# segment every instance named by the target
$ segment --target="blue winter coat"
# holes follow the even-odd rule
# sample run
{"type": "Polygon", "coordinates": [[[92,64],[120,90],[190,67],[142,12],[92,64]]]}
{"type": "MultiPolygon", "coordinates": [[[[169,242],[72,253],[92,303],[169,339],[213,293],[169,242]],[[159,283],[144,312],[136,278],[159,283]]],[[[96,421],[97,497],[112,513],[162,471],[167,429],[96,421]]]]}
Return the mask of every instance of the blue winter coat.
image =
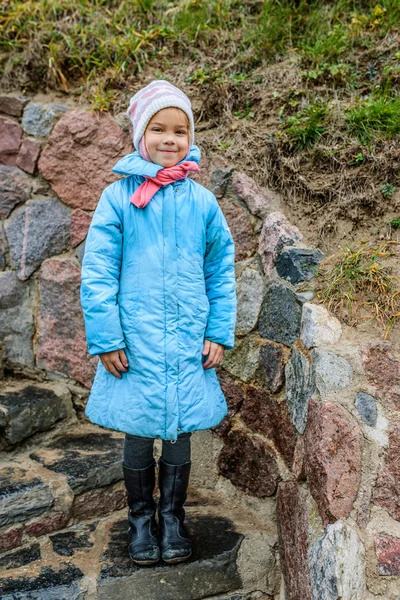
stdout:
{"type": "MultiPolygon", "coordinates": [[[[144,209],[135,207],[130,201],[131,195],[144,180],[144,175],[155,176],[161,167],[143,160],[136,151],[126,156],[117,163],[112,171],[128,176],[108,186],[104,191],[94,214],[87,239],[82,272],[81,300],[84,313],[89,353],[93,355],[125,348],[130,369],[119,379],[107,372],[100,361],[85,412],[91,421],[105,427],[141,436],[173,440],[180,433],[209,428],[217,425],[227,413],[227,406],[214,369],[204,370],[202,353],[204,338],[222,344],[227,348],[233,348],[236,311],[234,268],[234,244],[226,221],[213,193],[188,178],[161,188],[144,209]]],[[[200,161],[200,151],[193,145],[187,160],[200,161]]]]}

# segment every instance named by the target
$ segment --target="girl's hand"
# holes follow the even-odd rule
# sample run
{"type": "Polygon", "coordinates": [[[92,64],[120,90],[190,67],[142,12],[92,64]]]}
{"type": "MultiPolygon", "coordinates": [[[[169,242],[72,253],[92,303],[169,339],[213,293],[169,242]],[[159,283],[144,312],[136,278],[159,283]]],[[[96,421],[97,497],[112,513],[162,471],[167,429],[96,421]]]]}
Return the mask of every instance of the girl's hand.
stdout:
{"type": "Polygon", "coordinates": [[[120,372],[126,372],[128,369],[128,363],[126,355],[123,349],[119,350],[103,353],[99,355],[101,361],[106,370],[111,374],[120,379],[122,378],[120,372]]]}
{"type": "Polygon", "coordinates": [[[214,368],[221,363],[224,357],[224,346],[220,344],[213,342],[209,340],[205,340],[203,349],[202,354],[208,356],[207,360],[203,364],[203,368],[206,369],[214,368]]]}

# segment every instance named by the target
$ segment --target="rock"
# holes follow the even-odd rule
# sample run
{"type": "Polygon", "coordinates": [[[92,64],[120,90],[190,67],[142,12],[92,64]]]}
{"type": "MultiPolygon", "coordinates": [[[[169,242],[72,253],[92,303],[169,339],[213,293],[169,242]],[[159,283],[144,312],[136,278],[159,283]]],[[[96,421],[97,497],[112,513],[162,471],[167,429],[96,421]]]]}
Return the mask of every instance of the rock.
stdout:
{"type": "Polygon", "coordinates": [[[370,395],[363,392],[359,392],[356,397],[355,405],[363,421],[370,426],[374,427],[377,423],[377,411],[376,402],[374,398],[370,395]]]}
{"type": "Polygon", "coordinates": [[[40,537],[64,528],[68,523],[70,519],[70,512],[50,512],[43,517],[36,520],[26,526],[25,531],[28,535],[36,537],[40,537]]]}
{"type": "Polygon", "coordinates": [[[89,358],[87,351],[82,312],[76,308],[80,306],[80,269],[74,260],[68,258],[64,259],[54,258],[45,261],[42,266],[39,277],[40,285],[39,311],[37,329],[37,357],[39,366],[53,372],[63,373],[90,388],[98,359],[89,358]]]}
{"type": "Polygon", "coordinates": [[[72,433],[66,434],[50,444],[32,453],[29,457],[45,466],[48,470],[63,474],[67,477],[67,482],[75,494],[80,494],[89,490],[108,485],[123,478],[122,468],[123,438],[115,437],[108,433],[98,433],[76,430],[72,433]]]}
{"type": "Polygon", "coordinates": [[[325,350],[313,350],[312,355],[312,366],[315,378],[315,384],[316,388],[323,398],[333,392],[343,389],[350,385],[353,375],[353,371],[351,365],[343,358],[325,350]]]}
{"type": "Polygon", "coordinates": [[[238,203],[223,198],[219,203],[229,226],[235,245],[235,261],[241,261],[254,255],[257,249],[256,237],[255,237],[252,226],[249,212],[238,203]]]}
{"type": "Polygon", "coordinates": [[[328,526],[325,535],[315,542],[311,548],[309,558],[313,599],[318,600],[365,600],[366,594],[365,563],[364,565],[365,554],[364,547],[356,532],[344,522],[339,521],[334,524],[328,526]]]}
{"type": "Polygon", "coordinates": [[[221,387],[226,399],[228,407],[228,413],[221,423],[217,427],[213,428],[214,432],[221,436],[226,434],[231,429],[231,419],[239,410],[243,402],[245,395],[245,387],[241,382],[236,380],[227,372],[224,369],[218,368],[218,377],[221,387]]]}
{"type": "Polygon", "coordinates": [[[259,241],[259,247],[258,251],[261,257],[265,275],[270,276],[277,258],[285,246],[290,246],[294,245],[302,240],[302,236],[298,228],[290,224],[286,217],[282,213],[274,212],[268,215],[264,220],[259,241]]]}
{"type": "Polygon", "coordinates": [[[2,600],[83,600],[83,594],[79,586],[79,581],[83,578],[83,573],[79,568],[72,564],[63,564],[56,568],[47,566],[41,569],[39,575],[26,576],[22,575],[0,579],[0,587],[3,593],[2,600]]]}
{"type": "Polygon", "coordinates": [[[325,405],[311,399],[309,406],[309,413],[307,426],[305,434],[305,469],[311,493],[317,504],[325,525],[341,518],[347,518],[350,514],[359,489],[361,473],[361,434],[359,426],[350,414],[340,405],[328,402],[325,405]]]}
{"type": "Polygon", "coordinates": [[[242,432],[236,431],[231,431],[225,439],[225,444],[218,458],[218,465],[220,474],[228,479],[237,487],[243,491],[259,498],[267,496],[271,496],[275,493],[280,476],[277,464],[275,458],[265,443],[257,437],[251,437],[242,432]]]}
{"type": "Polygon", "coordinates": [[[309,280],[315,276],[319,262],[324,256],[319,250],[315,250],[294,248],[288,248],[281,253],[276,263],[277,272],[279,276],[293,284],[297,284],[301,281],[305,281],[309,280]]]}
{"type": "Polygon", "coordinates": [[[224,358],[221,366],[232,375],[245,382],[249,382],[254,377],[258,364],[259,350],[260,348],[258,340],[254,337],[246,336],[245,338],[236,340],[234,349],[229,350],[225,352],[224,358]]]}
{"type": "Polygon", "coordinates": [[[71,220],[70,241],[70,245],[74,248],[80,244],[85,240],[93,215],[93,213],[84,211],[80,209],[72,210],[71,220]]]}
{"type": "Polygon", "coordinates": [[[301,316],[302,306],[294,293],[286,285],[279,283],[272,283],[266,290],[259,320],[259,329],[261,336],[270,340],[290,346],[294,343],[300,331],[301,316]]]}
{"type": "Polygon", "coordinates": [[[50,386],[23,385],[18,389],[12,388],[3,390],[0,394],[0,440],[4,440],[9,445],[13,445],[32,435],[37,432],[49,430],[59,421],[74,414],[69,390],[61,384],[50,386]]]}
{"type": "Polygon", "coordinates": [[[211,190],[218,200],[223,197],[231,183],[232,177],[234,170],[231,168],[224,169],[217,169],[212,172],[210,178],[211,190]]]}
{"type": "Polygon", "coordinates": [[[270,200],[265,192],[254,180],[244,173],[234,171],[232,175],[232,186],[238,197],[245,202],[251,213],[261,218],[267,217],[270,200]]]}
{"type": "Polygon", "coordinates": [[[80,264],[82,265],[82,263],[85,251],[85,245],[86,239],[85,241],[78,245],[75,249],[75,254],[80,264]]]}
{"type": "Polygon", "coordinates": [[[32,103],[28,103],[24,110],[22,120],[22,127],[26,134],[41,138],[49,135],[58,119],[66,109],[64,107],[60,107],[56,105],[44,105],[32,103]]]}
{"type": "Polygon", "coordinates": [[[0,273],[0,340],[4,345],[6,360],[11,364],[32,367],[34,363],[33,343],[34,327],[31,295],[33,295],[29,284],[21,282],[14,271],[5,271],[0,273]]]}
{"type": "Polygon", "coordinates": [[[308,403],[314,391],[315,382],[313,372],[307,359],[302,353],[293,347],[290,359],[285,368],[286,388],[286,399],[292,422],[299,433],[303,434],[307,423],[308,403]]]}
{"type": "Polygon", "coordinates": [[[22,135],[22,130],[19,124],[9,119],[0,116],[0,164],[11,166],[15,166],[22,135]]]}
{"type": "Polygon", "coordinates": [[[309,543],[308,526],[308,514],[306,505],[298,486],[295,482],[282,482],[278,484],[277,501],[278,527],[280,541],[280,547],[285,583],[286,600],[312,600],[310,575],[308,561],[308,547],[309,543]]]}
{"type": "Polygon", "coordinates": [[[285,368],[284,363],[285,353],[283,347],[273,342],[268,342],[260,348],[259,359],[259,363],[262,369],[265,379],[266,385],[270,392],[275,393],[279,391],[284,386],[284,376],[285,368]]]}
{"type": "Polygon", "coordinates": [[[19,550],[15,551],[11,553],[6,556],[0,557],[0,568],[7,570],[11,569],[15,569],[29,564],[35,561],[40,560],[41,554],[39,543],[35,543],[35,544],[19,550]]]}
{"type": "Polygon", "coordinates": [[[262,434],[272,441],[282,456],[289,467],[292,465],[296,440],[296,433],[290,419],[290,415],[285,402],[274,399],[270,395],[266,390],[259,388],[249,386],[247,390],[247,394],[242,406],[241,413],[242,420],[252,431],[262,434]]]}
{"type": "Polygon", "coordinates": [[[27,172],[33,174],[36,172],[37,164],[41,148],[40,143],[28,139],[24,139],[20,147],[16,163],[18,167],[27,172]]]}
{"type": "Polygon", "coordinates": [[[263,280],[260,274],[255,269],[246,268],[237,279],[237,311],[236,334],[243,335],[254,329],[257,323],[261,307],[263,290],[263,280]]]}
{"type": "Polygon", "coordinates": [[[400,521],[400,497],[399,493],[400,485],[400,464],[399,460],[400,450],[400,425],[395,424],[391,428],[389,434],[389,446],[383,463],[380,469],[373,497],[376,504],[386,509],[390,516],[395,520],[400,521]]]}
{"type": "Polygon", "coordinates": [[[55,553],[61,556],[72,556],[75,554],[75,550],[85,548],[93,547],[94,543],[93,534],[96,530],[97,522],[84,525],[77,525],[68,531],[51,535],[50,540],[55,553]]]}
{"type": "Polygon", "coordinates": [[[6,249],[7,251],[6,238],[2,222],[0,220],[0,271],[4,270],[4,267],[5,269],[7,263],[6,258],[6,249]]]}
{"type": "Polygon", "coordinates": [[[303,292],[300,292],[296,293],[296,296],[303,304],[307,302],[311,302],[315,299],[316,295],[316,291],[307,291],[303,292]]]}
{"type": "Polygon", "coordinates": [[[18,270],[18,276],[23,280],[27,279],[40,265],[48,257],[59,254],[68,249],[69,245],[69,234],[71,218],[70,211],[56,199],[30,200],[22,207],[16,209],[6,224],[6,232],[10,249],[12,263],[18,270]]]}
{"type": "Polygon", "coordinates": [[[21,545],[22,541],[22,536],[24,531],[23,527],[15,527],[17,528],[6,529],[0,530],[0,553],[2,553],[17,547],[21,545]]]}
{"type": "Polygon", "coordinates": [[[193,546],[193,553],[190,560],[173,569],[162,565],[150,569],[133,565],[126,551],[127,541],[127,521],[122,521],[112,524],[105,549],[100,558],[102,566],[98,580],[98,600],[118,600],[122,598],[133,600],[153,600],[157,598],[164,600],[197,600],[206,596],[232,591],[243,587],[236,567],[236,557],[243,536],[235,531],[233,525],[229,519],[210,515],[204,516],[188,514],[186,520],[193,546]]]}
{"type": "Polygon", "coordinates": [[[43,176],[51,183],[52,187],[61,200],[73,208],[80,208],[86,210],[94,210],[101,194],[105,187],[119,178],[111,171],[118,159],[132,151],[131,138],[121,130],[109,114],[97,113],[81,110],[73,110],[64,114],[54,128],[42,153],[39,162],[39,168],[43,176]]]}
{"type": "Polygon", "coordinates": [[[3,219],[7,218],[11,212],[17,205],[26,201],[30,196],[32,185],[30,178],[21,170],[15,167],[0,166],[0,218],[3,219]]]}
{"type": "Polygon", "coordinates": [[[374,536],[376,553],[378,564],[378,571],[379,575],[388,576],[400,576],[400,539],[384,536],[374,536]]]}
{"type": "Polygon", "coordinates": [[[8,465],[3,463],[0,473],[0,526],[18,522],[23,522],[50,509],[54,502],[54,498],[47,483],[44,483],[39,477],[35,477],[28,473],[17,465],[8,465]]]}
{"type": "Polygon", "coordinates": [[[109,486],[104,486],[98,489],[94,489],[75,496],[72,508],[72,517],[75,519],[84,520],[90,518],[103,516],[126,507],[127,503],[126,491],[122,484],[117,483],[109,486]]]}
{"type": "Polygon", "coordinates": [[[382,401],[400,410],[400,362],[395,359],[391,351],[391,343],[380,340],[374,340],[361,348],[361,355],[366,376],[369,382],[380,389],[381,393],[380,396],[382,401]]]}
{"type": "Polygon", "coordinates": [[[22,96],[18,97],[12,96],[0,96],[0,112],[1,112],[10,116],[19,117],[22,115],[23,109],[28,101],[28,99],[22,96]]]}
{"type": "Polygon", "coordinates": [[[339,340],[342,332],[342,327],[339,321],[332,315],[321,305],[313,304],[307,302],[303,306],[301,329],[301,339],[307,348],[322,346],[328,344],[334,344],[339,340]]]}

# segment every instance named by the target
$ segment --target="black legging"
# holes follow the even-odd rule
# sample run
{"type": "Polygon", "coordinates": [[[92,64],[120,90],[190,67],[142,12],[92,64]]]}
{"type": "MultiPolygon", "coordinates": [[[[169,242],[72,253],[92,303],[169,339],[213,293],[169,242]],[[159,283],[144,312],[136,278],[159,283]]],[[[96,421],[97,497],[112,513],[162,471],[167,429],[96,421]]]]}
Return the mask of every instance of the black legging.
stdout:
{"type": "MultiPolygon", "coordinates": [[[[153,448],[154,438],[142,437],[130,434],[126,434],[124,446],[124,465],[132,469],[143,469],[148,467],[154,459],[153,452],[153,448]]],[[[176,441],[162,440],[162,457],[165,462],[171,465],[181,465],[190,461],[191,452],[190,451],[190,441],[191,433],[181,433],[176,441]]]]}

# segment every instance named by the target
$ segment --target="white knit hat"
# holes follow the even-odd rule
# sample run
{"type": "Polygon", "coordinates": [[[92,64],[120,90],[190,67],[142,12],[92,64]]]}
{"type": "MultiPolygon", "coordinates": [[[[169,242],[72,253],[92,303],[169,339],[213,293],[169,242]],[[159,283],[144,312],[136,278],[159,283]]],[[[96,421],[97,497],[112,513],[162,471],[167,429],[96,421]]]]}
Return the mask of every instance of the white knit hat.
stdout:
{"type": "Polygon", "coordinates": [[[151,118],[159,111],[165,108],[174,107],[181,109],[188,116],[190,127],[190,143],[194,144],[194,119],[189,98],[179,89],[165,80],[155,80],[139,91],[131,98],[129,108],[127,113],[131,120],[133,127],[133,140],[135,148],[138,150],[140,141],[151,118]]]}

